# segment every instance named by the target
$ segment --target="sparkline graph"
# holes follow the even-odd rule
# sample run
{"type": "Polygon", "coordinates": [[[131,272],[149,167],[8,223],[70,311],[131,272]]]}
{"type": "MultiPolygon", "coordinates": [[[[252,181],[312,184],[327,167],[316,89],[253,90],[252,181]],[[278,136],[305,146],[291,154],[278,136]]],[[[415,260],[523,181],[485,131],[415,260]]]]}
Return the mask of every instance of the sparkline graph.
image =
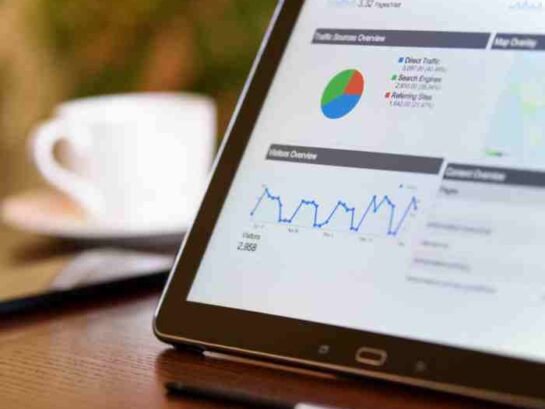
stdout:
{"type": "Polygon", "coordinates": [[[391,236],[397,236],[403,227],[409,216],[412,212],[417,212],[419,207],[417,198],[413,196],[407,205],[401,208],[401,214],[398,206],[385,194],[380,200],[378,195],[373,195],[359,218],[357,216],[358,208],[349,206],[346,201],[339,200],[332,210],[328,212],[326,210],[327,217],[323,219],[320,218],[320,204],[315,200],[301,199],[298,205],[289,217],[285,215],[290,213],[285,210],[281,196],[275,195],[265,185],[263,193],[259,197],[254,207],[250,213],[250,216],[255,216],[265,201],[276,203],[276,223],[289,225],[295,223],[298,216],[303,209],[307,208],[311,208],[313,212],[313,219],[312,228],[321,229],[327,226],[336,216],[340,211],[350,215],[350,221],[347,231],[358,232],[364,230],[366,220],[380,212],[388,212],[388,222],[386,235],[391,236]]]}

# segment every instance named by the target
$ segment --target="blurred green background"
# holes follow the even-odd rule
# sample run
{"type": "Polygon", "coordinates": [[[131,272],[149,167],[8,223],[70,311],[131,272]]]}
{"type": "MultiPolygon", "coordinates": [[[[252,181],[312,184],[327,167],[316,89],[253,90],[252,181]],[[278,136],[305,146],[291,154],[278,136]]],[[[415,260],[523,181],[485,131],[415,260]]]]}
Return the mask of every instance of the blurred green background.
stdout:
{"type": "Polygon", "coordinates": [[[30,130],[43,119],[50,116],[55,105],[67,99],[104,94],[147,91],[187,91],[203,93],[213,96],[218,103],[220,136],[224,130],[274,8],[276,0],[4,0],[0,0],[0,141],[0,199],[7,195],[42,183],[27,154],[27,141],[30,130]]]}

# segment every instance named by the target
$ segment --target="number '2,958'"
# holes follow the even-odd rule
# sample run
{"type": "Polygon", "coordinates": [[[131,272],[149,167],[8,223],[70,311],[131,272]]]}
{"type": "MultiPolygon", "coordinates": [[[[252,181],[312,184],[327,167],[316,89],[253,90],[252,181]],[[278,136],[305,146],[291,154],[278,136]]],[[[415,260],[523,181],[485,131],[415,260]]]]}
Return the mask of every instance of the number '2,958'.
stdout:
{"type": "Polygon", "coordinates": [[[255,252],[257,249],[257,243],[241,241],[239,241],[238,244],[237,249],[238,251],[255,252]]]}

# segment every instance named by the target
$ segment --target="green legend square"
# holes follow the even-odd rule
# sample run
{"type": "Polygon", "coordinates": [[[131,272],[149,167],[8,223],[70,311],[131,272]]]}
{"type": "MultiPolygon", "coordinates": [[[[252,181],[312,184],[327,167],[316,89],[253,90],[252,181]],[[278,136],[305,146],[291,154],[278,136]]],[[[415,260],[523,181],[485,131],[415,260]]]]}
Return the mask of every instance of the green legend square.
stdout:
{"type": "Polygon", "coordinates": [[[397,81],[398,76],[394,74],[393,76],[392,74],[391,80],[395,81],[396,79],[397,81]]]}

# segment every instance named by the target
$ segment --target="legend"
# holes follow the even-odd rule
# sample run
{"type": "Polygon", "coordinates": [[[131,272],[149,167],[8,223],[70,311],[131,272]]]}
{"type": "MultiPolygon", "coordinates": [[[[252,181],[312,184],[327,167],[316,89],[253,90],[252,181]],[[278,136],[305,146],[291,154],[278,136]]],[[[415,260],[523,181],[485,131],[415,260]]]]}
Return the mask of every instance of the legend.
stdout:
{"type": "Polygon", "coordinates": [[[396,70],[391,75],[389,79],[391,84],[390,89],[385,92],[385,98],[393,108],[433,109],[435,106],[435,97],[441,91],[447,69],[442,63],[441,59],[421,56],[405,56],[398,58],[396,70]]]}

